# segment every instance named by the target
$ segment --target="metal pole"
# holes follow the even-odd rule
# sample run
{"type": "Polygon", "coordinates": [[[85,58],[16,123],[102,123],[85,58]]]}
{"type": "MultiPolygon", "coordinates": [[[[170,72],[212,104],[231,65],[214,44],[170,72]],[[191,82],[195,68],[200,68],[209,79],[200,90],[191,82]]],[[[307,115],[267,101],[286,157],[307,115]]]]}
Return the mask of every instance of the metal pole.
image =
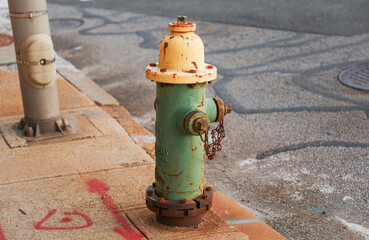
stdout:
{"type": "Polygon", "coordinates": [[[19,125],[27,137],[42,138],[46,136],[50,137],[54,136],[63,135],[65,130],[70,130],[70,126],[63,121],[60,111],[59,104],[56,80],[56,75],[55,58],[52,41],[50,35],[50,30],[46,4],[46,0],[8,0],[16,55],[22,96],[24,113],[24,117],[19,125]]]}

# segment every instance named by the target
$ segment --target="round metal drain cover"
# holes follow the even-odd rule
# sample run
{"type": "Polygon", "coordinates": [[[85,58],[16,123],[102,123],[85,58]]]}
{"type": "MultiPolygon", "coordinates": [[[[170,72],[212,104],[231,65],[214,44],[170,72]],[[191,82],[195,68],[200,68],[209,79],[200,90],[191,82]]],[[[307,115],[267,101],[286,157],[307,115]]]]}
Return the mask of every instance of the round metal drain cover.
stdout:
{"type": "Polygon", "coordinates": [[[76,28],[80,26],[84,23],[84,21],[80,19],[68,18],[58,18],[56,19],[50,19],[50,24],[52,29],[60,30],[65,29],[71,29],[76,28]]]}
{"type": "Polygon", "coordinates": [[[6,46],[11,44],[12,42],[13,44],[13,37],[8,35],[4,35],[0,34],[0,47],[6,46]]]}
{"type": "Polygon", "coordinates": [[[363,90],[368,90],[369,92],[369,64],[362,64],[364,65],[360,65],[349,68],[339,74],[339,81],[345,85],[358,89],[363,90]]]}

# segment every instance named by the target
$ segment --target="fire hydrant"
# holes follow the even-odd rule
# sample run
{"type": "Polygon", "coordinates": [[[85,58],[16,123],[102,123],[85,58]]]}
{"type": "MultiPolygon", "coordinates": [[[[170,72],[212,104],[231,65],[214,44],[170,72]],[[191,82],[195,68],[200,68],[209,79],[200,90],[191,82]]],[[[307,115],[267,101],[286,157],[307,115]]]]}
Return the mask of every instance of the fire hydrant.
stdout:
{"type": "Polygon", "coordinates": [[[223,117],[231,111],[231,107],[219,99],[205,98],[206,88],[206,83],[212,81],[216,78],[217,70],[215,66],[204,63],[204,45],[199,36],[194,33],[196,27],[195,23],[188,22],[186,17],[178,17],[178,21],[168,25],[170,33],[164,37],[160,45],[159,56],[159,63],[151,63],[146,69],[146,78],[156,82],[156,98],[154,104],[156,111],[155,133],[156,137],[155,150],[156,159],[155,176],[155,182],[146,191],[146,203],[148,208],[156,213],[157,221],[163,224],[173,226],[196,226],[202,221],[202,215],[212,207],[213,189],[209,186],[204,186],[204,159],[205,153],[211,160],[215,155],[216,151],[222,150],[220,142],[224,136],[223,117]],[[208,131],[211,122],[220,122],[219,126],[212,132],[212,141],[209,145],[208,131]]]}

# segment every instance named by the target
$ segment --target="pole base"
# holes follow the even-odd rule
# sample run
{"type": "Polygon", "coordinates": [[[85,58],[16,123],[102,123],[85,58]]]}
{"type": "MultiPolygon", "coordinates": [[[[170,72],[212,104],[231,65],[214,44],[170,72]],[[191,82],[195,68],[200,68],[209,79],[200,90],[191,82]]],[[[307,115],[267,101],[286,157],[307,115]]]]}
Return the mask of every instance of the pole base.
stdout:
{"type": "Polygon", "coordinates": [[[21,119],[18,128],[21,132],[23,136],[27,138],[27,141],[36,141],[64,136],[71,132],[72,132],[72,127],[65,120],[60,117],[52,119],[44,120],[29,120],[25,118],[21,119]]]}
{"type": "Polygon", "coordinates": [[[179,201],[172,201],[156,195],[156,185],[154,182],[153,185],[147,188],[146,193],[146,204],[148,208],[156,214],[156,218],[159,223],[169,226],[186,227],[195,227],[202,222],[202,215],[211,209],[212,205],[213,195],[213,191],[212,187],[204,187],[203,194],[191,200],[184,199],[179,201]]]}

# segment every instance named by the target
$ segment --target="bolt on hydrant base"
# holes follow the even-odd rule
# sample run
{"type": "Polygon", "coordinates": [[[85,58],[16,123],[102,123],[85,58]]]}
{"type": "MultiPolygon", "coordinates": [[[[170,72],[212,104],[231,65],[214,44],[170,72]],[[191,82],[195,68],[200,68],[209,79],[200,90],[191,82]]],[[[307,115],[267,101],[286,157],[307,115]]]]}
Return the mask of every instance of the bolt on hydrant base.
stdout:
{"type": "Polygon", "coordinates": [[[202,219],[202,214],[209,210],[212,206],[213,195],[213,191],[212,187],[208,186],[209,187],[204,186],[203,194],[193,199],[189,200],[184,199],[177,201],[166,200],[165,198],[159,197],[156,193],[156,185],[154,182],[146,191],[146,204],[149,209],[157,214],[156,218],[159,223],[170,226],[194,227],[201,223],[202,219]]]}
{"type": "Polygon", "coordinates": [[[206,82],[211,82],[216,78],[217,68],[204,62],[204,45],[199,36],[195,34],[196,24],[188,21],[186,17],[179,17],[177,22],[167,24],[171,32],[164,37],[160,45],[159,54],[159,63],[151,63],[146,69],[146,77],[156,82],[156,98],[154,102],[154,107],[156,111],[155,134],[156,138],[155,149],[156,160],[155,175],[155,184],[146,190],[146,203],[149,209],[157,214],[157,221],[163,224],[173,226],[197,226],[201,221],[202,215],[212,207],[212,192],[209,188],[204,190],[204,159],[205,153],[210,158],[215,157],[215,152],[221,149],[220,141],[224,136],[224,131],[218,136],[212,133],[214,144],[209,144],[207,133],[212,122],[218,121],[223,130],[223,117],[232,110],[219,99],[206,98],[206,82]]]}

